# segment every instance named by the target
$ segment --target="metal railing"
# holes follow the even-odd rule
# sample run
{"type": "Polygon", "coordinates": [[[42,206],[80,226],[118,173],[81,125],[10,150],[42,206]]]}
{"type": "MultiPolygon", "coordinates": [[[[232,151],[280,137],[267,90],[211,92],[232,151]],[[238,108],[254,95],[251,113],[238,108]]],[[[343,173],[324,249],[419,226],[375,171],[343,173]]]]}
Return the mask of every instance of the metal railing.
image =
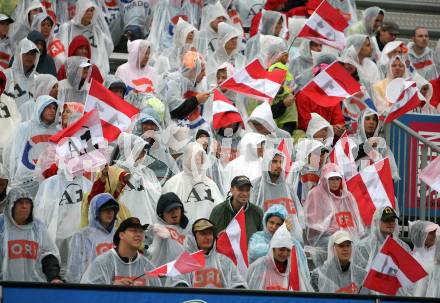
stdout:
{"type": "Polygon", "coordinates": [[[395,183],[395,191],[398,202],[402,228],[405,236],[408,229],[408,221],[421,220],[429,220],[440,224],[440,194],[432,190],[429,186],[419,179],[419,174],[422,169],[426,167],[428,163],[436,157],[440,155],[440,147],[420,134],[398,120],[394,120],[392,124],[387,126],[385,130],[385,135],[387,143],[394,155],[401,179],[395,183]]]}

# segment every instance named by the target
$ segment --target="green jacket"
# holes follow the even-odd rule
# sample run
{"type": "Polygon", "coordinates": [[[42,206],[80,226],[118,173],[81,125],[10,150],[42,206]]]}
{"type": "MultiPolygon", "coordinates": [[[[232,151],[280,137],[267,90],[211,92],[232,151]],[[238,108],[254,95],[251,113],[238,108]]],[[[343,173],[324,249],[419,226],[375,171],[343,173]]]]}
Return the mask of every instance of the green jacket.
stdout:
{"type": "MultiPolygon", "coordinates": [[[[233,209],[231,205],[230,196],[227,200],[218,205],[212,210],[209,220],[213,222],[215,225],[217,232],[223,231],[232,220],[236,214],[233,209]]],[[[250,238],[255,232],[263,230],[262,220],[263,218],[263,211],[257,206],[252,203],[248,202],[248,203],[245,209],[245,218],[246,224],[247,242],[250,238]]]]}

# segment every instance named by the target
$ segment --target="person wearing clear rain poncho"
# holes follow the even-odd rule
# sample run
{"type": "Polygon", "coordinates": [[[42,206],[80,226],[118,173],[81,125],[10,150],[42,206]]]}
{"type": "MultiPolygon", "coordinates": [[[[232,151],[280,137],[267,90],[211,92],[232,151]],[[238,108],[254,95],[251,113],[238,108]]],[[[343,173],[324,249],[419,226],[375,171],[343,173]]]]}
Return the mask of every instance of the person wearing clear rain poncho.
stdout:
{"type": "MultiPolygon", "coordinates": [[[[361,268],[366,268],[372,264],[373,260],[378,253],[387,236],[392,236],[395,241],[397,241],[400,246],[408,252],[410,252],[409,246],[398,237],[398,226],[397,221],[398,217],[395,211],[390,206],[383,206],[376,209],[373,216],[370,230],[366,237],[365,237],[354,246],[353,257],[353,264],[361,268]]],[[[407,290],[401,288],[396,295],[407,295],[407,290]]],[[[365,270],[365,275],[368,273],[365,270]]]]}
{"type": "Polygon", "coordinates": [[[9,190],[8,185],[9,181],[7,172],[4,166],[0,162],[0,213],[1,215],[4,211],[5,203],[6,205],[7,194],[9,190]]]}
{"type": "Polygon", "coordinates": [[[154,269],[154,265],[144,256],[137,251],[144,239],[144,232],[147,226],[141,224],[138,218],[134,217],[130,217],[123,221],[115,232],[113,238],[113,243],[115,247],[100,255],[90,264],[81,279],[80,283],[85,284],[99,284],[114,285],[137,286],[161,286],[161,281],[157,278],[151,278],[144,273],[154,269]]]}
{"type": "Polygon", "coordinates": [[[172,192],[176,193],[185,206],[190,224],[199,218],[208,217],[214,207],[223,201],[223,196],[220,192],[216,184],[206,175],[207,164],[207,155],[201,144],[196,142],[192,142],[185,147],[183,158],[183,171],[174,176],[167,181],[163,187],[163,193],[172,192]]]}
{"type": "Polygon", "coordinates": [[[109,193],[95,195],[90,204],[89,213],[89,225],[75,233],[69,242],[69,251],[67,267],[65,278],[68,283],[79,283],[83,274],[96,257],[113,248],[113,236],[116,229],[116,217],[119,210],[119,205],[109,193]]]}
{"type": "Polygon", "coordinates": [[[417,27],[414,32],[413,41],[408,43],[408,59],[411,63],[415,70],[424,78],[429,81],[433,80],[438,78],[439,74],[437,71],[440,67],[436,66],[434,58],[435,54],[433,50],[429,46],[430,39],[429,34],[427,28],[423,27],[417,27]]]}
{"type": "Polygon", "coordinates": [[[303,39],[298,50],[298,56],[290,61],[289,66],[289,70],[292,74],[294,82],[300,88],[306,85],[310,79],[310,72],[315,65],[316,58],[322,51],[322,45],[318,43],[311,41],[307,39],[303,39]]]}
{"type": "Polygon", "coordinates": [[[33,212],[33,201],[30,195],[24,190],[20,188],[12,188],[7,197],[5,213],[0,216],[0,280],[7,281],[17,281],[40,282],[62,283],[60,275],[59,256],[58,250],[55,244],[50,238],[46,228],[43,223],[34,217],[33,212]]]}
{"type": "Polygon", "coordinates": [[[44,95],[48,95],[54,98],[58,98],[58,82],[57,78],[52,75],[48,74],[40,74],[35,76],[33,86],[31,90],[33,97],[25,102],[18,108],[22,117],[22,121],[26,121],[32,119],[33,116],[36,109],[36,100],[39,96],[44,95]]]}
{"type": "MultiPolygon", "coordinates": [[[[412,256],[422,265],[426,272],[430,272],[435,264],[435,244],[439,241],[437,235],[440,225],[427,221],[418,220],[413,222],[409,221],[409,237],[414,246],[412,250],[412,256]]],[[[426,296],[428,277],[428,276],[416,282],[416,284],[412,286],[414,296],[426,296]]]]}
{"type": "Polygon", "coordinates": [[[439,286],[440,276],[440,241],[438,238],[435,243],[434,254],[434,260],[428,272],[428,276],[422,280],[424,282],[420,288],[416,288],[415,296],[431,297],[440,298],[440,290],[439,286]]]}
{"type": "Polygon", "coordinates": [[[292,260],[292,248],[295,249],[296,258],[299,281],[299,291],[308,292],[314,292],[310,284],[310,275],[306,257],[300,243],[296,240],[292,239],[291,235],[284,223],[282,226],[277,229],[270,242],[269,250],[267,255],[259,258],[253,263],[249,267],[246,279],[250,289],[261,290],[283,290],[285,291],[292,290],[293,285],[290,285],[291,264],[292,260]]]}
{"type": "Polygon", "coordinates": [[[15,12],[16,16],[16,20],[13,24],[10,32],[10,36],[13,43],[14,47],[16,47],[22,39],[26,37],[31,30],[31,26],[34,19],[38,14],[45,12],[45,9],[39,0],[32,0],[30,1],[23,1],[16,6],[15,12]]]}
{"type": "Polygon", "coordinates": [[[311,283],[315,291],[323,293],[340,293],[357,294],[362,285],[365,274],[365,269],[353,264],[352,259],[353,242],[349,233],[345,231],[338,231],[330,237],[327,252],[327,260],[322,265],[311,272],[311,283]]]}
{"type": "Polygon", "coordinates": [[[159,93],[163,100],[166,100],[171,118],[179,124],[185,125],[189,127],[194,134],[198,128],[207,124],[203,117],[204,103],[208,100],[210,92],[206,92],[207,88],[207,84],[205,74],[205,60],[199,52],[189,51],[183,56],[182,65],[179,71],[169,74],[163,81],[164,84],[160,87],[159,93]]]}
{"type": "Polygon", "coordinates": [[[216,3],[205,6],[202,11],[202,15],[199,36],[198,43],[196,49],[201,53],[207,58],[210,58],[216,51],[219,45],[218,41],[219,35],[219,25],[221,22],[225,22],[229,20],[227,13],[221,3],[218,0],[216,3]]]}
{"type": "Polygon", "coordinates": [[[141,138],[132,134],[125,133],[121,133],[118,139],[118,145],[120,148],[121,156],[116,162],[117,167],[124,169],[129,175],[126,185],[119,198],[127,208],[131,214],[135,214],[141,220],[142,224],[152,224],[156,222],[156,216],[154,215],[156,207],[156,202],[160,196],[162,190],[161,185],[155,176],[154,172],[148,168],[145,157],[149,143],[141,138]]]}
{"type": "Polygon", "coordinates": [[[159,266],[177,259],[180,254],[184,251],[184,243],[186,238],[190,233],[190,228],[189,221],[185,214],[184,205],[176,194],[171,192],[161,195],[158,201],[156,210],[157,218],[157,223],[149,227],[149,228],[146,232],[147,243],[152,241],[152,244],[148,243],[149,247],[147,253],[152,263],[159,266]]]}
{"type": "Polygon", "coordinates": [[[80,0],[76,2],[75,15],[72,20],[61,25],[57,36],[66,48],[74,38],[79,35],[84,35],[90,42],[92,48],[91,55],[91,62],[97,65],[102,74],[108,74],[110,70],[109,59],[114,47],[110,31],[102,13],[98,7],[90,0],[80,0]]]}
{"type": "Polygon", "coordinates": [[[125,84],[137,92],[146,93],[151,93],[155,91],[159,84],[159,77],[155,69],[148,64],[153,56],[153,47],[151,43],[145,40],[135,40],[127,43],[128,53],[128,59],[127,63],[120,65],[116,71],[115,75],[121,79],[123,79],[125,84]]]}
{"type": "Polygon", "coordinates": [[[14,99],[18,108],[24,103],[32,97],[30,90],[34,84],[34,78],[37,74],[36,70],[39,58],[39,51],[36,45],[31,41],[26,38],[23,38],[18,45],[15,51],[14,61],[11,67],[5,70],[4,72],[8,80],[4,93],[14,99]]]}
{"type": "Polygon", "coordinates": [[[265,5],[266,0],[233,0],[233,4],[237,10],[238,13],[243,24],[243,27],[247,33],[250,28],[252,23],[253,18],[260,12],[265,5]]]}
{"type": "Polygon", "coordinates": [[[222,288],[226,289],[237,288],[247,288],[247,284],[232,261],[226,256],[219,253],[216,249],[216,245],[217,237],[216,228],[210,220],[203,218],[199,218],[192,226],[192,235],[188,235],[185,241],[185,250],[190,253],[193,253],[203,249],[205,256],[205,267],[194,272],[187,274],[174,277],[169,277],[165,283],[165,286],[174,287],[179,286],[183,287],[204,288],[222,288]]]}
{"type": "Polygon", "coordinates": [[[259,56],[261,51],[262,42],[263,36],[269,35],[282,38],[284,39],[287,32],[285,17],[282,13],[276,11],[272,11],[264,10],[261,19],[258,33],[254,36],[249,39],[246,43],[245,54],[247,62],[251,62],[251,61],[259,56]]]}
{"type": "Polygon", "coordinates": [[[22,122],[17,128],[13,136],[14,141],[4,149],[3,153],[4,157],[4,163],[9,172],[10,180],[12,184],[18,184],[23,187],[34,197],[38,189],[39,183],[34,174],[35,164],[43,151],[45,151],[49,143],[49,138],[53,135],[58,132],[59,128],[58,123],[58,114],[59,112],[57,100],[47,95],[38,96],[36,109],[32,120],[22,122]]]}
{"type": "Polygon", "coordinates": [[[35,199],[35,217],[39,218],[47,227],[49,236],[57,245],[59,249],[61,257],[62,267],[66,266],[68,251],[68,243],[73,234],[80,229],[81,207],[81,202],[85,193],[90,191],[91,187],[91,182],[82,175],[71,178],[64,169],[58,169],[58,173],[40,183],[35,199]]]}
{"type": "MultiPolygon", "coordinates": [[[[261,208],[265,212],[273,205],[282,205],[286,208],[289,218],[292,223],[291,233],[293,238],[302,244],[303,240],[304,216],[303,209],[296,194],[290,185],[286,183],[285,176],[285,156],[281,151],[270,149],[265,151],[263,159],[263,169],[262,176],[251,181],[253,186],[250,201],[261,208]]],[[[263,227],[267,223],[263,221],[263,227]]]]}
{"type": "Polygon", "coordinates": [[[306,132],[306,137],[309,139],[316,140],[322,142],[324,146],[329,150],[333,144],[334,136],[334,132],[332,127],[327,120],[326,121],[323,117],[316,113],[311,113],[311,118],[308,125],[306,132]]]}
{"type": "Polygon", "coordinates": [[[389,157],[390,164],[393,180],[400,180],[399,171],[392,152],[388,147],[384,138],[380,136],[382,124],[377,113],[367,107],[358,117],[357,135],[349,137],[357,146],[353,153],[355,156],[355,160],[359,171],[370,165],[387,157],[389,157]]]}
{"type": "Polygon", "coordinates": [[[217,86],[216,76],[217,70],[219,66],[226,62],[231,64],[235,69],[239,69],[245,66],[245,57],[240,53],[241,38],[243,34],[238,28],[224,22],[218,23],[218,31],[217,46],[213,56],[209,56],[207,60],[207,80],[209,85],[213,86],[217,86]]]}
{"type": "Polygon", "coordinates": [[[66,63],[66,74],[67,78],[59,82],[59,98],[58,98],[61,103],[68,102],[77,102],[85,105],[89,87],[89,81],[91,73],[90,64],[89,60],[85,57],[76,56],[72,56],[67,58],[66,63]]]}
{"type": "Polygon", "coordinates": [[[0,68],[7,69],[9,65],[10,60],[14,54],[13,49],[13,45],[9,33],[10,25],[15,22],[12,18],[4,14],[0,14],[0,56],[1,54],[0,63],[0,68]]]}
{"type": "Polygon", "coordinates": [[[238,151],[239,149],[240,154],[239,156],[227,164],[225,168],[225,184],[230,184],[233,178],[240,175],[244,175],[252,180],[257,178],[262,175],[262,160],[264,152],[264,147],[266,140],[265,136],[254,132],[249,132],[244,135],[240,141],[238,151]]]}
{"type": "Polygon", "coordinates": [[[349,27],[347,31],[347,35],[360,34],[364,34],[372,37],[381,25],[384,19],[385,15],[385,11],[380,8],[376,6],[367,8],[363,11],[361,20],[358,21],[349,27]]]}
{"type": "Polygon", "coordinates": [[[359,213],[356,201],[353,196],[348,190],[341,170],[335,163],[327,163],[322,169],[322,173],[318,185],[310,191],[305,201],[304,206],[306,233],[307,240],[310,245],[323,248],[327,247],[330,236],[339,230],[344,230],[348,231],[355,242],[364,235],[364,224],[359,213]]]}

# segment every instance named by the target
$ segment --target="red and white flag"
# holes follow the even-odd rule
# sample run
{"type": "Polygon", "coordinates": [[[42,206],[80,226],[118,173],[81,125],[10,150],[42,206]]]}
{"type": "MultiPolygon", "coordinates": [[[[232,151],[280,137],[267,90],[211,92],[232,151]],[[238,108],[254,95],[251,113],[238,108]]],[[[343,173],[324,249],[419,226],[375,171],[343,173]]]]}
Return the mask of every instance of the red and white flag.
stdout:
{"type": "Polygon", "coordinates": [[[285,160],[285,166],[284,168],[285,174],[286,179],[291,170],[292,165],[292,161],[291,154],[285,141],[285,139],[282,139],[277,148],[277,150],[283,153],[285,160]]]}
{"type": "Polygon", "coordinates": [[[175,260],[158,267],[155,269],[146,273],[150,277],[171,277],[185,274],[190,273],[205,267],[205,258],[204,251],[200,250],[200,251],[190,254],[185,251],[175,260]]]}
{"type": "Polygon", "coordinates": [[[99,116],[101,121],[104,137],[110,142],[116,140],[121,132],[123,132],[130,126],[135,115],[139,113],[138,109],[115,94],[100,83],[95,80],[92,80],[86,102],[84,111],[89,112],[95,108],[98,110],[99,116]]]}
{"type": "Polygon", "coordinates": [[[394,187],[391,170],[388,157],[384,159],[366,167],[361,171],[346,182],[348,189],[353,195],[356,201],[361,216],[366,226],[370,226],[371,224],[373,215],[376,209],[383,206],[389,206],[395,209],[394,187]]]}
{"type": "Polygon", "coordinates": [[[225,255],[230,258],[237,267],[240,273],[244,276],[246,272],[249,265],[248,260],[248,253],[247,240],[244,208],[241,208],[240,210],[226,228],[226,229],[219,234],[217,242],[217,251],[225,255]]]}
{"type": "Polygon", "coordinates": [[[341,13],[325,0],[324,0],[306,21],[304,26],[299,33],[297,37],[303,37],[321,44],[325,44],[343,51],[346,41],[344,31],[348,26],[348,22],[341,13]]]}
{"type": "Polygon", "coordinates": [[[402,92],[397,100],[390,109],[386,111],[383,115],[385,118],[383,122],[388,123],[396,119],[415,108],[421,105],[421,98],[423,98],[419,92],[416,85],[415,81],[404,81],[404,87],[402,92]]]}
{"type": "Polygon", "coordinates": [[[379,252],[373,260],[365,280],[363,286],[369,289],[388,295],[395,295],[401,287],[409,287],[421,279],[428,275],[426,272],[416,259],[396,242],[392,237],[388,236],[379,252]]]}
{"type": "Polygon", "coordinates": [[[342,169],[345,179],[348,180],[356,174],[358,173],[357,169],[357,165],[352,151],[357,145],[348,137],[347,132],[344,133],[339,139],[334,146],[329,155],[329,162],[334,163],[342,169]]]}
{"type": "Polygon", "coordinates": [[[305,95],[319,105],[325,107],[331,107],[337,105],[343,100],[361,91],[361,85],[346,71],[342,65],[337,62],[334,62],[314,77],[300,92],[300,93],[305,95]]]}
{"type": "Polygon", "coordinates": [[[243,121],[241,116],[239,112],[233,103],[217,89],[215,89],[213,99],[213,128],[218,129],[222,128],[237,122],[243,125],[243,121]]]}
{"type": "Polygon", "coordinates": [[[278,92],[281,86],[285,80],[287,71],[277,69],[271,72],[265,70],[258,59],[255,59],[244,68],[237,70],[233,75],[233,76],[223,82],[220,86],[222,88],[232,90],[242,94],[247,95],[260,100],[266,100],[271,102],[278,92]]]}
{"type": "Polygon", "coordinates": [[[68,127],[53,135],[49,140],[54,143],[57,143],[56,152],[59,158],[60,158],[71,175],[79,175],[86,171],[90,172],[95,171],[107,163],[107,152],[106,154],[107,143],[103,135],[100,119],[96,110],[92,110],[68,127]]]}
{"type": "Polygon", "coordinates": [[[433,189],[438,192],[440,192],[440,156],[438,156],[433,160],[420,172],[419,177],[419,178],[433,189]]]}
{"type": "Polygon", "coordinates": [[[300,291],[300,282],[298,269],[298,265],[296,252],[295,245],[293,245],[291,249],[291,264],[289,276],[289,290],[294,291],[300,291]]]}

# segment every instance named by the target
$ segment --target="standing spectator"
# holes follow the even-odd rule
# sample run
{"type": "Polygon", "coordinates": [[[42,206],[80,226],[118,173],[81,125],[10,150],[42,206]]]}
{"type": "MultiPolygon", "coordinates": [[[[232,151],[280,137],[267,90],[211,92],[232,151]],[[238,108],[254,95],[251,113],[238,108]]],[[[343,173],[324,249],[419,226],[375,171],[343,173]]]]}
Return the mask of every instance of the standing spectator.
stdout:
{"type": "Polygon", "coordinates": [[[31,41],[35,43],[39,50],[40,55],[36,69],[36,72],[43,74],[50,74],[57,77],[56,67],[53,58],[48,55],[47,50],[47,46],[46,41],[42,33],[38,31],[32,31],[28,34],[27,38],[31,41]]]}
{"type": "Polygon", "coordinates": [[[8,16],[4,14],[0,14],[0,66],[4,69],[8,68],[9,64],[10,61],[13,55],[13,48],[9,34],[10,24],[14,23],[14,20],[8,16]]]}
{"type": "Polygon", "coordinates": [[[241,208],[244,208],[246,224],[247,241],[255,232],[263,230],[262,220],[263,218],[263,213],[260,207],[257,206],[249,201],[250,192],[252,185],[248,177],[244,176],[237,176],[232,180],[231,185],[230,194],[224,202],[216,206],[211,212],[210,219],[215,225],[219,232],[220,231],[224,230],[233,219],[234,217],[241,208]]]}
{"type": "Polygon", "coordinates": [[[60,275],[60,259],[58,250],[55,244],[50,238],[46,228],[43,223],[34,217],[33,212],[33,201],[30,195],[24,190],[20,188],[12,188],[7,197],[6,205],[4,214],[0,215],[0,280],[18,281],[62,283],[60,275]]]}
{"type": "Polygon", "coordinates": [[[413,40],[412,42],[408,43],[408,57],[411,63],[419,74],[427,80],[430,81],[436,79],[438,75],[435,64],[434,57],[434,53],[432,49],[428,46],[430,41],[429,36],[428,30],[424,27],[417,27],[415,30],[413,40]]]}
{"type": "Polygon", "coordinates": [[[125,285],[123,286],[161,286],[161,281],[157,278],[150,278],[144,272],[154,270],[154,265],[144,256],[138,252],[144,237],[144,231],[149,226],[141,224],[138,218],[134,217],[130,217],[123,221],[115,232],[113,238],[113,243],[115,247],[109,250],[95,259],[88,267],[81,279],[81,283],[88,284],[125,285]]]}
{"type": "Polygon", "coordinates": [[[17,5],[15,12],[17,18],[16,19],[12,26],[12,30],[10,36],[13,43],[13,47],[16,48],[20,41],[26,37],[31,30],[31,26],[34,18],[37,15],[44,12],[45,10],[40,0],[31,0],[29,1],[23,1],[17,5]]]}
{"type": "Polygon", "coordinates": [[[72,56],[67,58],[65,66],[66,66],[66,79],[59,81],[59,95],[58,99],[61,103],[68,102],[75,102],[85,104],[88,92],[89,86],[90,86],[89,81],[91,73],[90,67],[91,67],[90,61],[85,57],[76,56],[72,56]]]}
{"type": "Polygon", "coordinates": [[[394,41],[399,34],[399,26],[395,23],[391,21],[384,21],[377,32],[375,36],[370,37],[373,48],[373,58],[375,62],[378,62],[382,51],[387,43],[394,41]]]}

